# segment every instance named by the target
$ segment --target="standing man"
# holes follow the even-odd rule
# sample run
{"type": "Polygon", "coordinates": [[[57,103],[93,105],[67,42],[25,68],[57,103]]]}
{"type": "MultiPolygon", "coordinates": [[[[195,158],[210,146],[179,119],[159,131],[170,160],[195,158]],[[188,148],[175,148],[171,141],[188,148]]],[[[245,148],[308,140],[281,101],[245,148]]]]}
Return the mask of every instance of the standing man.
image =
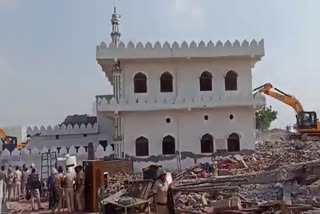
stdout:
{"type": "Polygon", "coordinates": [[[51,210],[55,207],[58,202],[59,201],[57,192],[55,186],[55,175],[59,173],[58,172],[55,168],[52,168],[52,173],[50,177],[48,179],[48,186],[47,184],[49,195],[49,209],[51,210]]]}
{"type": "Polygon", "coordinates": [[[31,173],[28,177],[27,186],[28,191],[30,191],[31,198],[31,202],[32,210],[35,211],[35,207],[34,200],[36,200],[38,205],[38,209],[40,210],[44,208],[41,206],[40,195],[40,191],[39,191],[41,183],[39,177],[39,175],[35,172],[38,171],[34,168],[32,168],[32,172],[31,173]]]}
{"type": "Polygon", "coordinates": [[[7,180],[7,173],[5,171],[5,166],[1,166],[0,179],[1,180],[3,180],[3,198],[2,203],[6,201],[6,196],[7,180]]]}
{"type": "Polygon", "coordinates": [[[19,168],[19,166],[16,166],[16,169],[14,173],[14,198],[18,201],[20,199],[21,193],[21,182],[22,174],[19,168]]]}
{"type": "Polygon", "coordinates": [[[14,183],[14,174],[11,167],[8,168],[7,181],[7,187],[8,197],[8,201],[11,201],[12,199],[14,186],[13,181],[14,183]]]}
{"type": "Polygon", "coordinates": [[[24,199],[26,196],[26,187],[29,174],[28,171],[28,167],[25,165],[23,165],[23,168],[21,180],[21,192],[24,199]]]}
{"type": "Polygon", "coordinates": [[[76,199],[77,207],[79,211],[83,211],[85,207],[85,174],[82,169],[82,166],[80,165],[75,168],[76,174],[76,199]]]}
{"type": "Polygon", "coordinates": [[[72,171],[71,173],[71,167],[69,167],[65,176],[64,182],[65,184],[65,195],[68,209],[68,213],[70,213],[74,212],[74,189],[75,175],[72,171]]]}
{"type": "Polygon", "coordinates": [[[156,207],[156,213],[159,214],[167,214],[169,213],[168,204],[167,205],[168,199],[168,192],[169,186],[167,181],[166,180],[166,176],[167,174],[165,170],[161,168],[160,170],[159,168],[159,176],[155,183],[154,184],[152,189],[154,196],[154,200],[156,207]]]}
{"type": "Polygon", "coordinates": [[[54,184],[56,191],[58,199],[58,203],[55,204],[52,209],[52,212],[53,214],[58,206],[58,213],[60,213],[62,207],[63,195],[63,178],[64,180],[63,168],[64,167],[60,166],[58,168],[58,172],[59,173],[55,174],[54,180],[55,184],[54,184]]]}

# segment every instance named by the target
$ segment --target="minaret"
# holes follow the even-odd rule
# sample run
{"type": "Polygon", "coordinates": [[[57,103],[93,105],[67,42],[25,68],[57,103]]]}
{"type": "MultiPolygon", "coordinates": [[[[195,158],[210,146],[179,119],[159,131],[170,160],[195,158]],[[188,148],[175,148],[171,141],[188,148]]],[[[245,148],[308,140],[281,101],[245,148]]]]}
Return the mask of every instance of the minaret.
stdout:
{"type": "Polygon", "coordinates": [[[116,45],[114,46],[118,47],[120,40],[121,33],[120,33],[119,29],[120,19],[120,15],[118,15],[116,10],[116,6],[114,6],[114,14],[113,12],[111,21],[112,25],[112,30],[111,34],[112,42],[116,45]]]}
{"type": "MultiPolygon", "coordinates": [[[[114,134],[113,140],[114,148],[116,157],[120,158],[123,157],[123,152],[124,152],[123,148],[122,131],[122,122],[121,113],[119,112],[114,115],[115,136],[114,134]]],[[[113,83],[113,89],[114,97],[117,103],[121,102],[120,101],[121,91],[121,72],[120,61],[117,59],[113,59],[115,60],[112,67],[113,83]]],[[[121,16],[117,14],[116,7],[114,7],[114,12],[112,15],[111,24],[112,22],[112,31],[111,33],[112,43],[116,46],[114,47],[118,47],[120,40],[121,33],[119,31],[120,17],[121,16]]]]}

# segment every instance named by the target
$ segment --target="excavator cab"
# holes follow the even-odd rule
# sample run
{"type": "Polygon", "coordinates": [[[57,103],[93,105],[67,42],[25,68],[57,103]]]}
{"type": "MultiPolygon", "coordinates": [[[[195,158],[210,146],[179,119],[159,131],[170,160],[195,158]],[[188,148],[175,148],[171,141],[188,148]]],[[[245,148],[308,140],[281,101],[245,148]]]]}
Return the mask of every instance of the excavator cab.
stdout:
{"type": "Polygon", "coordinates": [[[297,118],[297,128],[300,129],[317,129],[317,116],[316,112],[301,112],[296,116],[297,118]]]}
{"type": "Polygon", "coordinates": [[[4,143],[9,144],[9,143],[12,144],[17,145],[17,137],[11,136],[6,136],[6,138],[4,139],[1,138],[3,144],[4,143]]]}

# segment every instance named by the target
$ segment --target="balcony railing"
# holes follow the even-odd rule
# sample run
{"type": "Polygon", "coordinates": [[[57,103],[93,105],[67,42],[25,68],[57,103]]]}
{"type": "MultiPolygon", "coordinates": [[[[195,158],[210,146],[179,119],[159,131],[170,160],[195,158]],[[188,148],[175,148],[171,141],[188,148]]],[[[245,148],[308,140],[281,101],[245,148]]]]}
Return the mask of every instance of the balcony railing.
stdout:
{"type": "Polygon", "coordinates": [[[169,98],[167,97],[163,98],[155,97],[139,97],[141,98],[133,97],[128,99],[120,98],[119,104],[112,95],[101,96],[97,96],[97,103],[98,111],[151,111],[156,110],[179,109],[206,108],[225,107],[230,107],[253,106],[259,108],[265,105],[265,98],[263,95],[254,97],[250,95],[245,96],[240,94],[233,93],[220,96],[205,95],[194,97],[173,97],[169,98]]]}

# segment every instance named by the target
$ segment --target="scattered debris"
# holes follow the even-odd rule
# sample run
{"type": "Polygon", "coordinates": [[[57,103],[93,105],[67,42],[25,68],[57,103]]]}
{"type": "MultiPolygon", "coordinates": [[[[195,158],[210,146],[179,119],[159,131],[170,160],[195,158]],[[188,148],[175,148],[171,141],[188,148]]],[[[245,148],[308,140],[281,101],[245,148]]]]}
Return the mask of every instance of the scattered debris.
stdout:
{"type": "Polygon", "coordinates": [[[133,181],[138,179],[137,175],[132,175],[125,172],[119,172],[109,177],[108,180],[108,184],[105,190],[105,192],[111,195],[124,189],[127,190],[130,188],[133,181]]]}
{"type": "Polygon", "coordinates": [[[216,165],[211,163],[213,170],[208,171],[200,164],[190,169],[178,173],[174,175],[174,181],[171,186],[171,190],[175,213],[291,213],[320,213],[320,142],[306,142],[289,140],[289,132],[282,130],[276,129],[261,134],[258,139],[256,146],[256,152],[251,154],[238,154],[215,157],[216,165]]]}

